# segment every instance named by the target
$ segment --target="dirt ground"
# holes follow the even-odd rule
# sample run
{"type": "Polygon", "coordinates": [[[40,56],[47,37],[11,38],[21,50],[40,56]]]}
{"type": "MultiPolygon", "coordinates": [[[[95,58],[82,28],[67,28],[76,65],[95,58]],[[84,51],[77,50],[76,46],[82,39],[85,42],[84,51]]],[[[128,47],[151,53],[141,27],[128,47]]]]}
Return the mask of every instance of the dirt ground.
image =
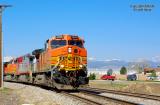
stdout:
{"type": "Polygon", "coordinates": [[[73,98],[67,96],[58,92],[52,91],[54,90],[46,89],[41,87],[29,85],[17,83],[9,82],[4,82],[4,88],[0,90],[0,105],[87,105],[82,102],[73,98]]]}
{"type": "Polygon", "coordinates": [[[19,105],[19,100],[17,94],[14,93],[12,89],[6,88],[2,88],[4,89],[0,89],[0,105],[19,105]]]}
{"type": "Polygon", "coordinates": [[[9,83],[5,82],[4,84],[4,88],[2,89],[0,89],[0,105],[60,105],[56,103],[56,98],[52,95],[57,95],[51,92],[37,87],[21,84],[13,83],[9,83]]]}
{"type": "Polygon", "coordinates": [[[156,95],[160,95],[160,82],[152,82],[136,81],[122,81],[116,80],[116,81],[100,80],[91,80],[89,84],[91,86],[89,87],[94,87],[98,88],[107,89],[118,90],[132,92],[138,93],[151,94],[156,95]]]}

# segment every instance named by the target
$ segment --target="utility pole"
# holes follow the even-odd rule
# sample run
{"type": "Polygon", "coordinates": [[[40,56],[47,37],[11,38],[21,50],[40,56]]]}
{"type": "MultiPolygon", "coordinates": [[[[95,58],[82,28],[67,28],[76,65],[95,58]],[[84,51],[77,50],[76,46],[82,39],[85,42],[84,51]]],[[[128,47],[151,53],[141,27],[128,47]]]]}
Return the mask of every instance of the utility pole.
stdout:
{"type": "Polygon", "coordinates": [[[3,55],[2,50],[3,47],[1,46],[3,46],[2,43],[3,40],[1,39],[3,38],[2,35],[2,14],[3,10],[7,7],[11,7],[11,5],[4,5],[0,4],[0,88],[4,87],[3,86],[3,63],[2,58],[3,60],[2,56],[3,58],[2,53],[3,55]]]}

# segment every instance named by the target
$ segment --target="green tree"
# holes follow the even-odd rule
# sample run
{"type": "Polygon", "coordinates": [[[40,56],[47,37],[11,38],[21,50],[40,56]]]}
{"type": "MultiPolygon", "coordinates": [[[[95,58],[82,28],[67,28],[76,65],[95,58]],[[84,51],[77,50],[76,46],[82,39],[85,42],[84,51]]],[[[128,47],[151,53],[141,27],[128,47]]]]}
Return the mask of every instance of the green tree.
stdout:
{"type": "Polygon", "coordinates": [[[107,71],[107,75],[112,75],[113,71],[114,70],[110,69],[107,71]]]}
{"type": "Polygon", "coordinates": [[[96,77],[95,73],[90,73],[89,78],[89,80],[95,80],[96,78],[96,77]]]}
{"type": "Polygon", "coordinates": [[[123,74],[127,74],[127,70],[126,67],[123,66],[120,70],[120,74],[125,75],[123,74]]]}
{"type": "Polygon", "coordinates": [[[156,76],[156,71],[152,70],[154,71],[152,71],[150,76],[152,77],[156,77],[157,75],[156,76]]]}

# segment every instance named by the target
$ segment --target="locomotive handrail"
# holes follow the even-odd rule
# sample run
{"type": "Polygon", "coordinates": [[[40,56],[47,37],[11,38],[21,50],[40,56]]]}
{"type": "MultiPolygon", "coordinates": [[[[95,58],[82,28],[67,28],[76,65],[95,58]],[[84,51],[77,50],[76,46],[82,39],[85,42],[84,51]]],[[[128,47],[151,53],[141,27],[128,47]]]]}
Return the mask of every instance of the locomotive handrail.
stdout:
{"type": "Polygon", "coordinates": [[[60,63],[61,62],[64,60],[62,59],[63,60],[58,60],[58,61],[55,66],[54,66],[52,70],[50,70],[51,72],[51,80],[53,76],[53,70],[57,68],[57,67],[60,63]]]}

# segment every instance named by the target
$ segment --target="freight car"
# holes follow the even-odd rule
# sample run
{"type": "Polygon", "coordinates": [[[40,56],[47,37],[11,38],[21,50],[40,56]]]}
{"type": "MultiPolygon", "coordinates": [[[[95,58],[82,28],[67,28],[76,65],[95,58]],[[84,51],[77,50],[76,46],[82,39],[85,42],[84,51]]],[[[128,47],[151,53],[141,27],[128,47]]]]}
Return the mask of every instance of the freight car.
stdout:
{"type": "Polygon", "coordinates": [[[45,41],[45,47],[42,49],[37,49],[28,54],[15,58],[17,59],[12,59],[12,61],[4,64],[4,79],[7,80],[22,82],[27,82],[35,84],[39,84],[60,89],[74,89],[80,87],[84,87],[88,85],[89,80],[87,76],[87,52],[85,48],[84,47],[84,40],[79,37],[75,35],[61,34],[63,35],[56,36],[49,39],[45,41]]]}

